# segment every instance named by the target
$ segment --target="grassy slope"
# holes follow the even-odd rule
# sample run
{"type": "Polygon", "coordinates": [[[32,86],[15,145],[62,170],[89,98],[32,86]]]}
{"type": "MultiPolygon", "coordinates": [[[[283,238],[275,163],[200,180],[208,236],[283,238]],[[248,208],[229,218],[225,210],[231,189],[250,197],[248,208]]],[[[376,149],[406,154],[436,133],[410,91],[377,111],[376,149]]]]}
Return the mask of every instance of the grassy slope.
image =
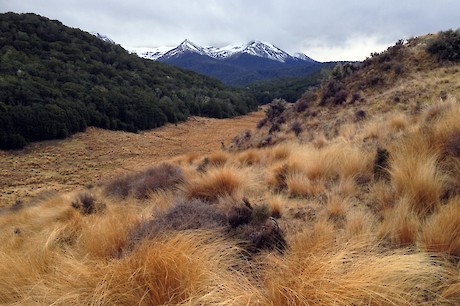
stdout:
{"type": "MultiPolygon", "coordinates": [[[[460,254],[460,122],[458,66],[438,64],[422,57],[424,68],[407,59],[402,62],[407,68],[403,77],[394,77],[393,71],[379,72],[383,82],[377,86],[360,87],[362,100],[323,108],[312,102],[306,110],[297,112],[296,105],[284,112],[286,122],[270,136],[278,145],[255,148],[268,138],[269,121],[263,128],[239,136],[234,146],[255,147],[234,152],[216,151],[202,155],[181,155],[143,172],[114,180],[109,184],[87,190],[58,195],[14,211],[4,211],[0,219],[1,246],[0,253],[0,302],[8,304],[120,304],[343,305],[455,305],[460,303],[460,272],[458,261],[460,254]],[[282,252],[274,251],[272,237],[280,233],[269,218],[273,215],[289,247],[282,252]],[[299,121],[303,130],[296,137],[289,127],[293,121],[299,121]],[[255,252],[251,247],[259,242],[263,237],[262,252],[255,252]],[[253,212],[244,223],[247,203],[251,203],[253,212]],[[357,110],[363,110],[366,116],[356,115],[357,110]]],[[[365,73],[369,73],[378,66],[371,65],[342,80],[353,92],[365,73]]],[[[416,46],[406,46],[411,55],[426,56],[416,46]]]]}

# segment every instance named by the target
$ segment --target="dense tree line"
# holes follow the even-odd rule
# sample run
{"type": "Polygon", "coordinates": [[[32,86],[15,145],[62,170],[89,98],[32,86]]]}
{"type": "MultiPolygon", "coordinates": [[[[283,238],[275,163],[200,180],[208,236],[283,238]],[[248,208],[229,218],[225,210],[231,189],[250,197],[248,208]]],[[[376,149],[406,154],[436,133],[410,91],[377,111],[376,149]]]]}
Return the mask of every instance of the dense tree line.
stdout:
{"type": "Polygon", "coordinates": [[[227,87],[218,81],[193,72],[142,59],[119,46],[105,42],[90,34],[77,29],[66,27],[56,20],[52,20],[33,14],[0,13],[0,149],[12,149],[21,148],[30,141],[60,138],[66,137],[90,126],[133,132],[157,127],[166,123],[184,120],[190,115],[208,116],[221,118],[244,114],[256,108],[257,104],[254,96],[246,91],[227,87]]]}
{"type": "Polygon", "coordinates": [[[323,63],[323,67],[322,69],[303,77],[289,78],[257,82],[247,87],[252,94],[256,97],[257,101],[261,104],[266,104],[271,102],[275,99],[281,99],[291,103],[296,102],[309,88],[318,86],[331,74],[332,68],[338,63],[332,62],[330,63],[323,63]]]}

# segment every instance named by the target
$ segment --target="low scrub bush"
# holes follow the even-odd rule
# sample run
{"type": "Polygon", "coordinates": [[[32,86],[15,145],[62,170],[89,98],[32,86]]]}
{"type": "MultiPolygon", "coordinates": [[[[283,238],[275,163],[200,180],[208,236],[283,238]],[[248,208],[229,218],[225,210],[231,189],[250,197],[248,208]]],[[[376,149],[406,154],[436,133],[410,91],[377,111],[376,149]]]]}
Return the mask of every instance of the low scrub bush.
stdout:
{"type": "Polygon", "coordinates": [[[76,197],[72,202],[72,207],[80,211],[82,214],[87,215],[102,211],[105,209],[105,204],[98,201],[97,200],[95,196],[91,193],[87,191],[85,192],[79,193],[76,197]]]}
{"type": "Polygon", "coordinates": [[[150,192],[160,189],[167,189],[174,188],[175,186],[183,181],[183,172],[179,167],[169,163],[163,163],[159,165],[148,169],[142,172],[123,176],[112,181],[106,185],[104,190],[107,195],[125,198],[129,196],[133,196],[137,198],[147,198],[150,192]]]}
{"type": "Polygon", "coordinates": [[[427,48],[428,52],[436,56],[439,61],[447,60],[452,61],[460,61],[460,29],[456,30],[450,30],[441,32],[428,44],[427,48]]]}
{"type": "Polygon", "coordinates": [[[270,217],[271,213],[267,205],[252,206],[246,198],[239,203],[232,205],[228,210],[224,210],[221,206],[200,200],[177,200],[171,208],[163,213],[155,215],[149,220],[142,222],[132,230],[130,237],[131,243],[131,248],[146,239],[150,239],[176,231],[195,230],[212,230],[220,233],[225,236],[233,238],[242,243],[242,247],[251,253],[256,253],[262,250],[277,250],[281,251],[285,249],[287,245],[283,233],[280,229],[276,220],[270,217]]]}

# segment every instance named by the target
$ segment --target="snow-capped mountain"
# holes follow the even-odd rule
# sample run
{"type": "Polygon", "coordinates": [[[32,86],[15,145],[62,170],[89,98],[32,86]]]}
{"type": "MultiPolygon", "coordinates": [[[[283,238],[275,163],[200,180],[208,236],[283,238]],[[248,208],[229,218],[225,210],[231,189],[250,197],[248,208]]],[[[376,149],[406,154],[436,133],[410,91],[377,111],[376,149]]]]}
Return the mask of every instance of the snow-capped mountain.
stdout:
{"type": "Polygon", "coordinates": [[[152,60],[157,60],[170,50],[171,50],[171,47],[170,47],[162,46],[164,47],[150,48],[134,48],[130,50],[131,53],[135,53],[136,54],[140,57],[152,60]]]}
{"type": "MultiPolygon", "coordinates": [[[[252,41],[246,44],[234,44],[219,48],[215,47],[202,47],[186,39],[181,44],[176,47],[142,48],[130,49],[129,52],[137,54],[140,57],[164,63],[191,70],[218,79],[224,83],[236,86],[247,85],[257,81],[290,77],[302,77],[314,72],[322,68],[323,64],[313,60],[301,52],[291,55],[275,46],[269,43],[258,41],[252,41]]],[[[92,34],[101,39],[109,43],[116,44],[113,40],[102,34],[93,32],[92,34]]]]}
{"type": "Polygon", "coordinates": [[[284,63],[289,60],[314,61],[304,54],[298,53],[302,56],[291,55],[270,43],[258,41],[252,41],[243,45],[233,44],[221,48],[213,47],[202,47],[186,39],[176,47],[169,50],[162,48],[146,49],[140,52],[133,50],[141,57],[142,57],[154,60],[165,60],[180,56],[186,53],[194,53],[211,57],[218,60],[222,60],[242,54],[246,54],[277,61],[284,63]]]}
{"type": "Polygon", "coordinates": [[[306,55],[306,54],[299,52],[298,53],[294,53],[293,56],[294,57],[300,59],[304,61],[311,62],[315,62],[315,60],[314,60],[306,55]]]}
{"type": "Polygon", "coordinates": [[[97,32],[92,32],[89,34],[91,34],[104,41],[115,45],[117,43],[107,36],[97,32]]]}

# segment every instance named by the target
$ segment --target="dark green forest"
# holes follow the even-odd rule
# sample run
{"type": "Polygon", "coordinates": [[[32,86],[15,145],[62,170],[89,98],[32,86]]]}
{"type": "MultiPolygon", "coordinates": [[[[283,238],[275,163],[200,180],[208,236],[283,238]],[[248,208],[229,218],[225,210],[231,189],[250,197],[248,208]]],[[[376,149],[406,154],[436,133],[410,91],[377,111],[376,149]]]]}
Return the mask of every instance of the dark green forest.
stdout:
{"type": "Polygon", "coordinates": [[[254,94],[246,90],[227,87],[218,81],[190,71],[184,70],[160,63],[142,59],[128,52],[120,46],[105,42],[86,32],[65,26],[58,21],[49,19],[33,14],[5,13],[0,16],[0,149],[18,149],[33,141],[62,138],[84,130],[89,126],[133,132],[157,127],[169,122],[183,121],[190,115],[207,116],[221,118],[245,114],[258,106],[254,94]]]}
{"type": "Polygon", "coordinates": [[[282,99],[288,102],[293,103],[297,101],[309,88],[315,87],[319,87],[325,79],[329,78],[333,68],[338,64],[335,61],[330,63],[323,63],[323,68],[304,77],[288,78],[256,82],[246,87],[255,97],[259,104],[266,104],[271,102],[275,99],[282,99]]]}

